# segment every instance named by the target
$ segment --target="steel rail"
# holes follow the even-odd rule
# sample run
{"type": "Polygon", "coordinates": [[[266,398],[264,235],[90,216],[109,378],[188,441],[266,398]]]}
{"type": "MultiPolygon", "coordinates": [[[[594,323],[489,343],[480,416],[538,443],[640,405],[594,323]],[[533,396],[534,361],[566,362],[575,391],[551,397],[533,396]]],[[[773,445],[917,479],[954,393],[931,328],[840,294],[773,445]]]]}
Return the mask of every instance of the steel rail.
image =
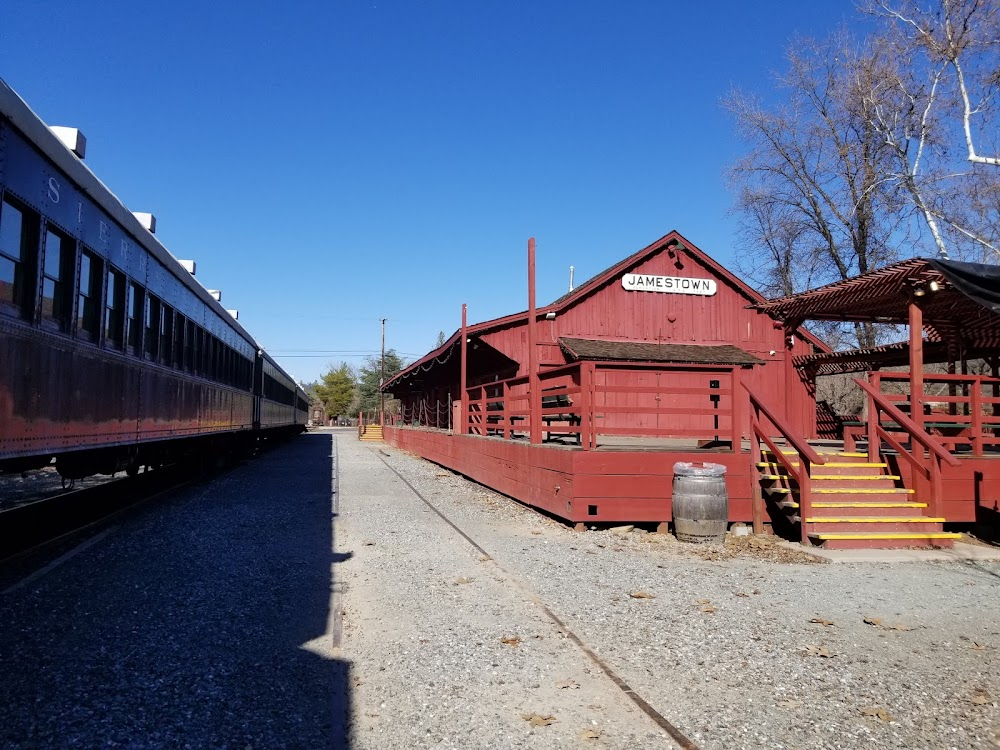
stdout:
{"type": "Polygon", "coordinates": [[[509,580],[525,592],[567,638],[572,642],[603,672],[622,693],[684,750],[699,750],[699,748],[676,727],[645,700],[592,649],[578,636],[525,584],[504,567],[477,542],[451,520],[419,491],[384,458],[389,455],[380,449],[378,458],[431,510],[436,514],[485,558],[484,562],[490,561],[503,571],[509,580]]]}

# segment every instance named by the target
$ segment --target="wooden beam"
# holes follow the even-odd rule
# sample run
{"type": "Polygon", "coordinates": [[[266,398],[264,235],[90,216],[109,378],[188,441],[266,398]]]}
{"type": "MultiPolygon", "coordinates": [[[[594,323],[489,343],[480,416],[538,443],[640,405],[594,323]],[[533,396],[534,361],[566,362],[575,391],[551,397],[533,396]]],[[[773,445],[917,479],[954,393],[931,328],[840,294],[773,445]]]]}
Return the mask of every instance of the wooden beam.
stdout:
{"type": "Polygon", "coordinates": [[[467,304],[462,304],[462,311],[460,360],[460,413],[459,430],[460,434],[466,434],[468,431],[468,424],[469,420],[468,415],[469,409],[467,387],[467,304]]]}
{"type": "Polygon", "coordinates": [[[535,238],[530,238],[528,242],[528,349],[529,409],[529,443],[534,444],[540,444],[542,439],[541,420],[541,408],[540,385],[538,369],[537,338],[537,317],[535,291],[535,238]]]}
{"type": "Polygon", "coordinates": [[[924,402],[922,312],[915,299],[911,297],[908,306],[910,345],[910,419],[923,430],[924,421],[923,406],[924,402]]]}

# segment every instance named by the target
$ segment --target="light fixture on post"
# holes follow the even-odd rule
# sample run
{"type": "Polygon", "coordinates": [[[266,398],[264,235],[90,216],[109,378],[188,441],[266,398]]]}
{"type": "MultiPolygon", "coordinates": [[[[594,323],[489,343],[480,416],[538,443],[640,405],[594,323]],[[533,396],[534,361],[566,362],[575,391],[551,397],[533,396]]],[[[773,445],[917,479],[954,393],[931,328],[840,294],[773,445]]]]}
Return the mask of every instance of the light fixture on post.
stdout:
{"type": "Polygon", "coordinates": [[[933,280],[929,282],[928,287],[929,291],[936,292],[940,290],[941,286],[937,280],[933,280]]]}
{"type": "Polygon", "coordinates": [[[912,293],[914,297],[922,297],[926,295],[926,291],[923,285],[917,285],[913,287],[912,293]]]}
{"type": "Polygon", "coordinates": [[[545,319],[550,321],[555,319],[556,317],[556,313],[554,312],[549,312],[545,314],[545,319]]]}

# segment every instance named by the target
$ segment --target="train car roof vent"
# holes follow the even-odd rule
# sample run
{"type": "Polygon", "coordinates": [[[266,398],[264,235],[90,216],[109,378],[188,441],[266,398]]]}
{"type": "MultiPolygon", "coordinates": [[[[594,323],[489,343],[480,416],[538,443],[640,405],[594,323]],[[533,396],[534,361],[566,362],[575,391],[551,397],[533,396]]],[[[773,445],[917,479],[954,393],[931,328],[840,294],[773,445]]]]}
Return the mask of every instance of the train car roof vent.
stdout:
{"type": "Polygon", "coordinates": [[[217,301],[221,303],[222,294],[221,290],[215,290],[209,289],[206,290],[211,297],[217,301]]]}
{"type": "Polygon", "coordinates": [[[76,128],[60,126],[50,126],[50,131],[69,149],[82,160],[85,158],[87,140],[85,136],[76,128]]]}
{"type": "Polygon", "coordinates": [[[155,234],[156,228],[156,218],[152,213],[138,212],[132,212],[134,216],[144,228],[152,234],[155,234]]]}
{"type": "Polygon", "coordinates": [[[238,320],[239,315],[239,311],[237,310],[227,310],[227,313],[231,315],[234,320],[238,320]]]}
{"type": "Polygon", "coordinates": [[[178,263],[187,271],[193,276],[197,275],[196,274],[196,262],[193,260],[178,260],[178,263]]]}

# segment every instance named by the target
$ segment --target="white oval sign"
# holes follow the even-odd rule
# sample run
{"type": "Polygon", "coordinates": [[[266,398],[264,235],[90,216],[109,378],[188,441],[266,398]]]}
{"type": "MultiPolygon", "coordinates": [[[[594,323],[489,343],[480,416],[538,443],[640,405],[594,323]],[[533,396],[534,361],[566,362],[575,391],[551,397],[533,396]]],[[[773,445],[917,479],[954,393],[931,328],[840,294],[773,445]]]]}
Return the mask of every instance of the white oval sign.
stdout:
{"type": "Polygon", "coordinates": [[[622,285],[624,289],[632,291],[644,291],[683,294],[706,296],[714,296],[717,291],[717,283],[714,279],[694,278],[671,277],[640,274],[625,274],[622,278],[622,285]]]}

